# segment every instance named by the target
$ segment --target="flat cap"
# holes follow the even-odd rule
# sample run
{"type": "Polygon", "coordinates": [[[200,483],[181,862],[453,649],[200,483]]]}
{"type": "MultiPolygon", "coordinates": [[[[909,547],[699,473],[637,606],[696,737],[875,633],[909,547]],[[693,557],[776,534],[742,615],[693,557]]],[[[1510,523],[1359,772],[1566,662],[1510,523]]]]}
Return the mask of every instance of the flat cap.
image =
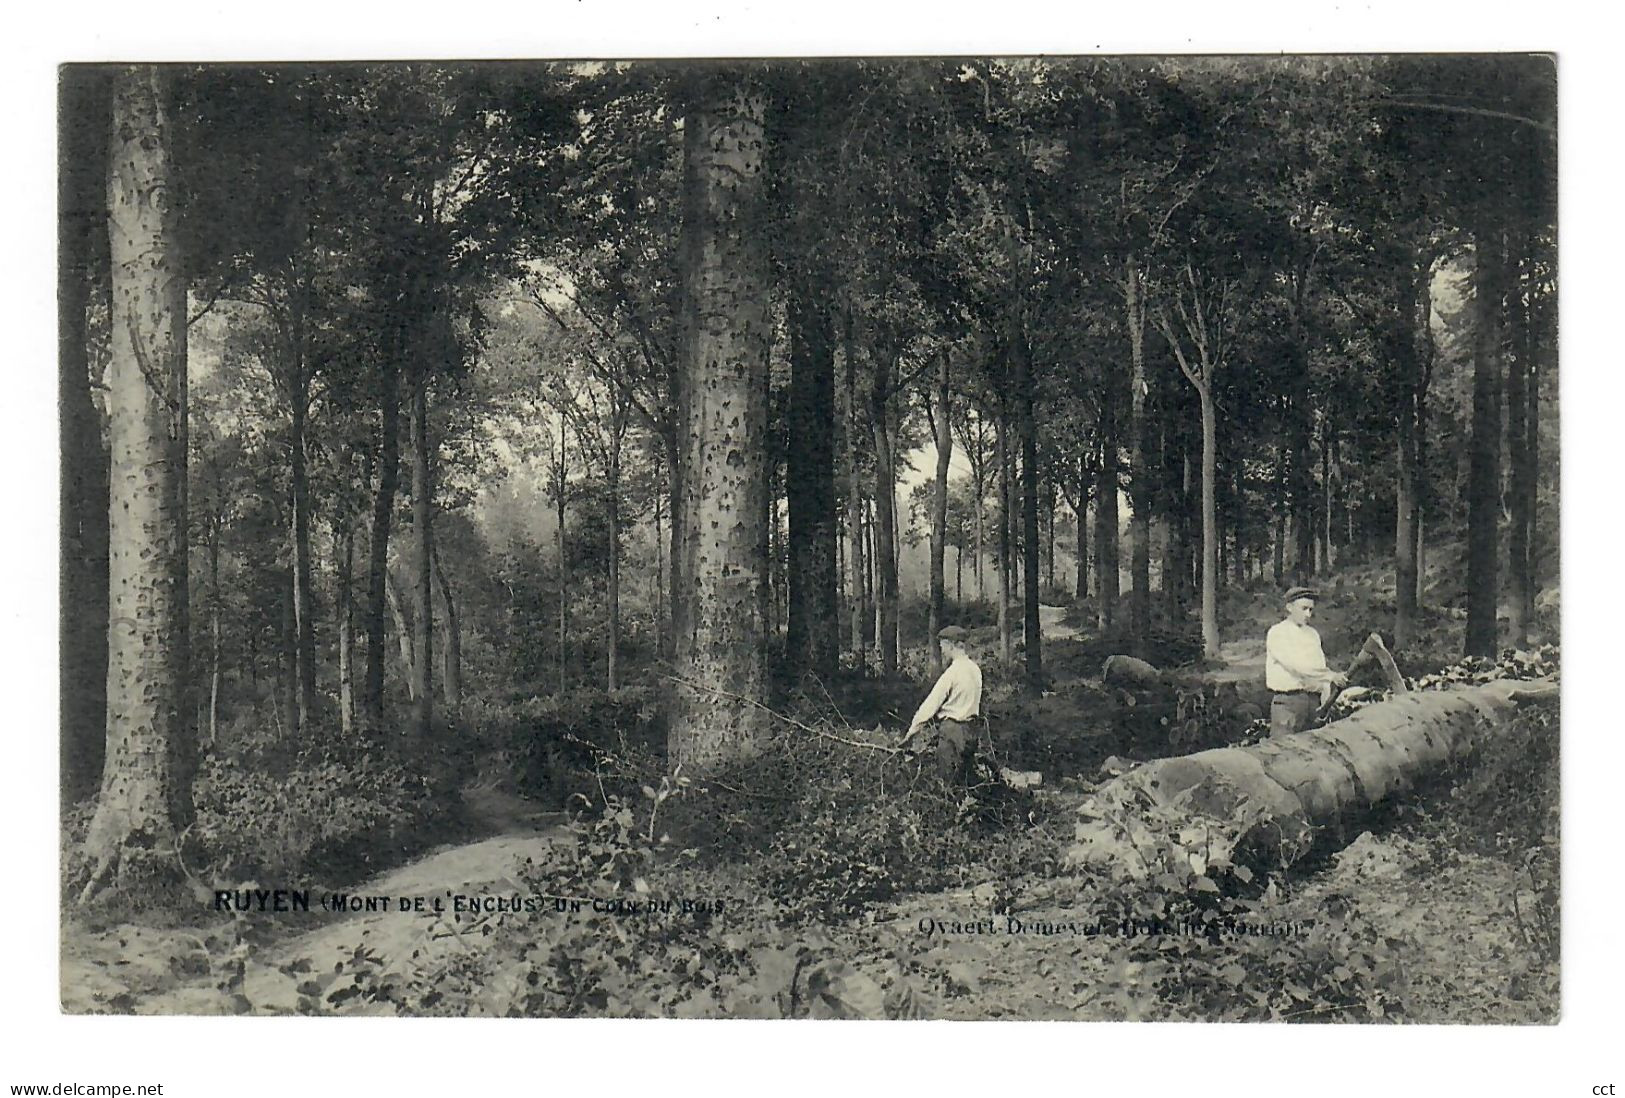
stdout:
{"type": "Polygon", "coordinates": [[[1289,603],[1303,598],[1314,600],[1318,599],[1318,592],[1313,588],[1301,586],[1296,586],[1286,590],[1283,601],[1289,603]]]}
{"type": "Polygon", "coordinates": [[[950,625],[940,630],[937,637],[942,640],[959,641],[963,641],[968,638],[968,632],[962,627],[955,625],[950,625]]]}

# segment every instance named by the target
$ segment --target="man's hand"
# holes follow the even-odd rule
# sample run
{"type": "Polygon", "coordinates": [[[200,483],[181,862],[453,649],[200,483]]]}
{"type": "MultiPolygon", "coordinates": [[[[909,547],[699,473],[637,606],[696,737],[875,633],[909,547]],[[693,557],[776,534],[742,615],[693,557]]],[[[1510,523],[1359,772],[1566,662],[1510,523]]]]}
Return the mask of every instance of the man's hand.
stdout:
{"type": "Polygon", "coordinates": [[[1349,680],[1348,675],[1343,672],[1332,672],[1331,677],[1331,683],[1335,686],[1340,688],[1346,686],[1349,680]]]}

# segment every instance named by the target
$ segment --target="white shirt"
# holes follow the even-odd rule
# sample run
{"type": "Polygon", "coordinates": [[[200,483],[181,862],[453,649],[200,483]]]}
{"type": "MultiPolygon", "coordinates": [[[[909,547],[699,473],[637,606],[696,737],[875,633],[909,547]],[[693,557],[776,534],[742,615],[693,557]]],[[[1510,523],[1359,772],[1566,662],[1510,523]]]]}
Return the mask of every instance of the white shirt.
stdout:
{"type": "Polygon", "coordinates": [[[969,720],[979,715],[980,701],[982,690],[982,674],[977,664],[966,655],[961,654],[955,658],[943,672],[932,690],[919,707],[910,725],[912,729],[934,718],[969,720]]]}
{"type": "Polygon", "coordinates": [[[1319,690],[1329,672],[1318,632],[1310,625],[1298,626],[1288,618],[1271,627],[1267,634],[1265,672],[1266,686],[1273,691],[1319,690]]]}

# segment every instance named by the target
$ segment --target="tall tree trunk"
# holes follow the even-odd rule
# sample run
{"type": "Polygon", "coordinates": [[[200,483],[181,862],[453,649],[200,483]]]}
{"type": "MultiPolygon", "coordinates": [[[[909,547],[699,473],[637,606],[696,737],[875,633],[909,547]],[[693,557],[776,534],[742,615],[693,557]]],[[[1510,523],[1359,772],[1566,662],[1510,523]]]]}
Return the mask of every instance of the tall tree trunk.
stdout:
{"type": "Polygon", "coordinates": [[[867,611],[866,581],[867,570],[864,531],[864,502],[859,471],[857,373],[852,316],[848,313],[843,327],[844,393],[843,416],[847,478],[847,530],[849,539],[848,564],[850,575],[850,647],[861,670],[866,664],[865,626],[867,611]]]}
{"type": "Polygon", "coordinates": [[[1285,547],[1287,539],[1287,513],[1290,505],[1286,473],[1285,420],[1286,402],[1284,398],[1279,402],[1283,418],[1277,429],[1274,468],[1274,521],[1272,543],[1272,577],[1277,588],[1283,585],[1285,577],[1285,547]]]}
{"type": "Polygon", "coordinates": [[[1499,479],[1501,419],[1502,336],[1501,311],[1504,294],[1504,240],[1499,226],[1487,224],[1479,228],[1475,245],[1474,296],[1474,371],[1468,497],[1466,655],[1494,656],[1498,643],[1496,615],[1499,591],[1498,556],[1499,479]]]}
{"type": "Polygon", "coordinates": [[[416,631],[414,625],[416,615],[407,604],[399,588],[399,584],[392,570],[386,570],[386,597],[396,636],[399,672],[408,694],[409,700],[415,702],[417,690],[415,644],[416,631]]]}
{"type": "Polygon", "coordinates": [[[674,691],[668,736],[668,762],[702,772],[758,752],[766,732],[761,710],[768,684],[760,594],[767,562],[761,559],[769,367],[768,267],[763,185],[764,95],[746,75],[727,69],[704,75],[685,119],[683,188],[685,265],[687,440],[684,477],[684,580],[691,593],[684,629],[678,636],[676,664],[684,683],[674,691]]]}
{"type": "Polygon", "coordinates": [[[447,705],[455,710],[461,706],[462,695],[460,618],[456,602],[446,575],[441,554],[437,550],[431,555],[434,578],[444,612],[442,623],[442,689],[447,705]]]}
{"type": "Polygon", "coordinates": [[[935,396],[936,403],[935,432],[936,461],[932,515],[930,582],[928,621],[929,645],[934,665],[941,667],[942,659],[938,633],[944,625],[945,581],[945,558],[947,534],[948,481],[952,450],[951,415],[951,368],[948,352],[939,351],[935,396]]]}
{"type": "Polygon", "coordinates": [[[1039,610],[1041,544],[1037,458],[1037,432],[1034,411],[1034,384],[1031,371],[1030,352],[1025,333],[1019,330],[1010,344],[1014,357],[1017,403],[1017,426],[1021,452],[1021,488],[1023,543],[1023,623],[1025,668],[1028,690],[1039,691],[1043,680],[1042,640],[1039,610]]]}
{"type": "MultiPolygon", "coordinates": [[[[1201,597],[1201,620],[1204,654],[1207,659],[1218,659],[1220,643],[1217,620],[1217,594],[1219,574],[1218,547],[1219,537],[1216,498],[1217,423],[1211,381],[1198,389],[1201,406],[1202,428],[1201,490],[1202,524],[1201,597]]],[[[1211,378],[1211,366],[1206,372],[1211,378]]]]}
{"type": "Polygon", "coordinates": [[[410,425],[412,452],[412,514],[415,549],[414,598],[416,612],[414,646],[414,702],[412,734],[422,743],[430,737],[433,709],[433,547],[432,526],[431,435],[428,419],[428,370],[425,362],[414,371],[410,425]]]}
{"type": "MultiPolygon", "coordinates": [[[[1125,291],[1125,315],[1130,341],[1131,366],[1130,429],[1129,433],[1131,504],[1130,540],[1131,554],[1130,633],[1134,654],[1145,657],[1151,622],[1150,566],[1151,545],[1150,502],[1153,494],[1146,454],[1146,401],[1148,389],[1144,356],[1145,301],[1143,275],[1132,255],[1127,262],[1123,279],[1125,291]]],[[[1108,572],[1104,558],[1101,565],[1102,605],[1101,622],[1103,629],[1114,617],[1108,606],[1116,597],[1115,566],[1108,572]]],[[[1111,462],[1112,500],[1108,505],[1115,523],[1116,472],[1115,461],[1111,462]]]]}
{"type": "Polygon", "coordinates": [[[790,663],[826,679],[835,669],[839,645],[838,575],[836,565],[838,532],[835,483],[834,323],[828,305],[798,280],[792,280],[789,323],[791,380],[788,413],[788,449],[786,457],[786,491],[788,514],[788,595],[786,645],[790,663]]]}
{"type": "Polygon", "coordinates": [[[661,493],[657,490],[654,494],[654,553],[656,569],[653,596],[656,608],[656,620],[660,633],[658,649],[663,660],[669,658],[667,649],[670,633],[665,596],[666,580],[665,576],[662,504],[661,493]]]}
{"type": "Polygon", "coordinates": [[[193,818],[192,784],[197,752],[190,699],[187,534],[187,370],[185,265],[179,251],[171,183],[170,132],[160,69],[151,65],[121,68],[114,77],[108,195],[112,285],[111,359],[107,375],[111,446],[110,591],[107,740],[101,793],[84,845],[96,864],[85,894],[92,893],[109,874],[130,869],[136,851],[169,861],[179,833],[193,818]]]}
{"type": "Polygon", "coordinates": [[[107,278],[109,84],[105,69],[79,66],[60,70],[60,130],[58,304],[59,308],[60,516],[62,530],[59,622],[60,772],[63,804],[74,803],[93,794],[103,773],[107,732],[109,585],[109,456],[103,442],[101,417],[92,400],[87,309],[93,285],[107,278]]]}
{"type": "MultiPolygon", "coordinates": [[[[1121,579],[1120,544],[1120,488],[1116,443],[1103,423],[1099,452],[1101,468],[1097,485],[1095,511],[1095,583],[1098,594],[1097,623],[1103,632],[1117,621],[1121,579]]],[[[1149,584],[1149,521],[1142,530],[1132,526],[1137,517],[1131,513],[1131,586],[1135,582],[1133,570],[1141,565],[1132,557],[1140,545],[1146,545],[1145,572],[1149,584]]]]}
{"type": "Polygon", "coordinates": [[[295,347],[288,363],[292,412],[290,440],[291,551],[295,634],[293,671],[297,682],[296,732],[311,729],[316,703],[314,621],[310,541],[310,501],[305,438],[309,404],[308,382],[304,355],[298,345],[304,337],[297,333],[293,340],[295,347]]]}
{"type": "MultiPolygon", "coordinates": [[[[559,454],[556,466],[556,480],[554,496],[556,528],[556,546],[558,561],[558,615],[557,648],[559,695],[563,695],[567,688],[568,615],[570,572],[567,555],[566,534],[566,511],[568,499],[568,471],[567,426],[560,419],[559,454]]],[[[677,606],[677,596],[674,588],[673,605],[677,606]]]]}
{"type": "Polygon", "coordinates": [[[403,328],[397,325],[397,344],[386,358],[380,379],[380,439],[377,489],[372,502],[372,523],[369,551],[368,596],[365,621],[368,643],[362,702],[365,726],[372,737],[381,736],[384,729],[384,695],[387,630],[390,537],[399,482],[400,403],[399,386],[399,358],[410,344],[403,328]]]}
{"type": "Polygon", "coordinates": [[[1396,310],[1399,328],[1395,345],[1397,375],[1396,491],[1397,503],[1395,547],[1396,587],[1395,647],[1402,651],[1414,642],[1417,613],[1417,564],[1416,546],[1419,515],[1416,433],[1418,375],[1420,371],[1417,352],[1419,293],[1417,264],[1411,263],[1398,276],[1399,295],[1396,310]]]}
{"type": "Polygon", "coordinates": [[[1529,459],[1529,437],[1527,432],[1528,320],[1521,260],[1527,249],[1520,240],[1516,253],[1508,258],[1507,322],[1510,330],[1510,351],[1506,356],[1506,423],[1510,468],[1509,499],[1511,515],[1509,530],[1511,645],[1520,649],[1526,647],[1534,612],[1533,572],[1531,567],[1530,510],[1534,494],[1527,488],[1535,473],[1529,459]]]}
{"type": "Polygon", "coordinates": [[[877,586],[877,642],[882,673],[893,674],[898,668],[897,620],[899,598],[895,499],[895,460],[890,426],[889,403],[891,380],[896,366],[888,351],[875,355],[873,382],[870,395],[870,416],[875,462],[875,484],[876,524],[875,535],[877,586]]]}
{"type": "Polygon", "coordinates": [[[355,730],[354,653],[354,593],[353,588],[355,528],[354,518],[345,504],[341,504],[340,528],[335,533],[338,542],[336,588],[336,605],[338,656],[340,728],[348,740],[355,730]]]}
{"type": "Polygon", "coordinates": [[[609,555],[606,593],[608,604],[607,657],[606,680],[608,690],[612,692],[619,688],[619,642],[621,627],[620,596],[620,554],[621,550],[620,509],[621,453],[625,412],[617,405],[612,414],[608,467],[608,495],[609,555]]]}
{"type": "Polygon", "coordinates": [[[1009,606],[1011,598],[1011,532],[1010,509],[1011,496],[1008,417],[1001,413],[998,420],[996,450],[999,469],[999,493],[997,558],[999,603],[997,617],[1002,658],[1007,662],[1013,658],[1013,640],[1009,617],[1009,606]]]}

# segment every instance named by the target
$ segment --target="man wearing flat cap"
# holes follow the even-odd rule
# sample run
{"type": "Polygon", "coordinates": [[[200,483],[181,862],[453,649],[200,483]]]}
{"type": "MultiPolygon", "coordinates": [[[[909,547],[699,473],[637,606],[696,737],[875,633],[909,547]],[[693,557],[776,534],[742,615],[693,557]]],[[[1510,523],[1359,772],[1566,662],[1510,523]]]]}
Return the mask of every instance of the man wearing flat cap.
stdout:
{"type": "Polygon", "coordinates": [[[1265,671],[1266,686],[1272,693],[1270,716],[1272,736],[1285,735],[1309,728],[1320,706],[1330,699],[1332,689],[1347,684],[1347,675],[1328,668],[1317,629],[1311,625],[1317,593],[1308,587],[1293,587],[1284,594],[1286,618],[1272,627],[1267,633],[1265,671]]]}
{"type": "Polygon", "coordinates": [[[982,691],[982,673],[966,649],[968,635],[962,627],[948,626],[938,634],[946,666],[934,687],[918,708],[901,743],[905,747],[919,734],[928,728],[935,732],[935,752],[942,775],[952,780],[968,781],[973,769],[982,691]]]}

